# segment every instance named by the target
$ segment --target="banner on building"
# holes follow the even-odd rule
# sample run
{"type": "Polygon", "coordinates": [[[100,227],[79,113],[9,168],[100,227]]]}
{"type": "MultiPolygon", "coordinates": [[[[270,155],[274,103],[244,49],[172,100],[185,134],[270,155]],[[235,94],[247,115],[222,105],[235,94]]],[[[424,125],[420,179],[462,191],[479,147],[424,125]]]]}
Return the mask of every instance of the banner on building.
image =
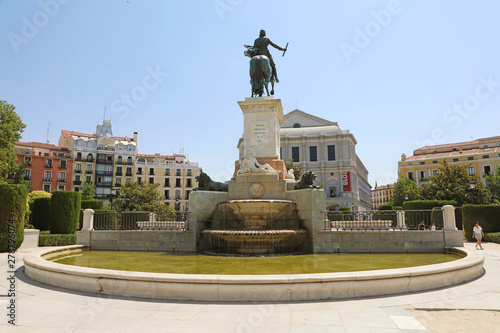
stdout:
{"type": "Polygon", "coordinates": [[[342,173],[342,180],[343,190],[344,192],[351,191],[351,186],[350,173],[349,171],[345,171],[343,172],[342,173]]]}

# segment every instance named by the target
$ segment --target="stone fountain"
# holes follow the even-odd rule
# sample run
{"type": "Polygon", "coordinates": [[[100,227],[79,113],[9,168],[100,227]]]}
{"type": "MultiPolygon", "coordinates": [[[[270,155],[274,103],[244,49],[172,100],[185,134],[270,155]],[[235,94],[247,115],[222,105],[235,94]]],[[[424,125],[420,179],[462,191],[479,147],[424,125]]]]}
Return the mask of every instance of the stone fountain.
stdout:
{"type": "Polygon", "coordinates": [[[191,227],[195,224],[197,231],[197,251],[202,252],[232,255],[278,255],[282,254],[312,252],[312,226],[314,222],[322,221],[321,211],[325,209],[325,195],[323,190],[317,189],[294,190],[294,177],[287,174],[285,164],[279,157],[280,147],[280,124],[284,119],[281,100],[270,97],[254,97],[238,102],[243,112],[244,120],[244,134],[238,145],[239,151],[239,159],[235,164],[234,178],[228,182],[227,191],[220,191],[226,187],[205,184],[190,194],[191,227]],[[219,191],[210,191],[215,188],[219,191]]]}

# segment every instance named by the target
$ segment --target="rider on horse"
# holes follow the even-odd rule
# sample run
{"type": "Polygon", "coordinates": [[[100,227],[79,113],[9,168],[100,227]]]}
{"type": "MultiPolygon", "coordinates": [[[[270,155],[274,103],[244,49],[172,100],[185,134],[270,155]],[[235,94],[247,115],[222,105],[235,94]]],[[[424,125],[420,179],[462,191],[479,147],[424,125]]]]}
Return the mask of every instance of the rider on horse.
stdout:
{"type": "Polygon", "coordinates": [[[264,55],[268,57],[270,61],[272,69],[272,74],[278,84],[279,81],[277,75],[276,67],[273,59],[268,49],[268,45],[270,45],[277,49],[281,51],[286,51],[286,48],[283,48],[274,43],[266,36],[266,32],[262,29],[260,32],[259,38],[256,39],[253,46],[256,52],[254,55],[264,55]]]}

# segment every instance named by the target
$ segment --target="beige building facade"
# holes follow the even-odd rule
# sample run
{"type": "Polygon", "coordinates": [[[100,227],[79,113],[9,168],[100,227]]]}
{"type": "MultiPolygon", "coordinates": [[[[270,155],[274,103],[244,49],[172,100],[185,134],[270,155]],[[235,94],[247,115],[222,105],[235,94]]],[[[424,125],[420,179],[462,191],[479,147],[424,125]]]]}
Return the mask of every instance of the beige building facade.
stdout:
{"type": "Polygon", "coordinates": [[[494,137],[483,138],[471,141],[422,147],[414,151],[413,155],[408,157],[404,153],[398,163],[398,171],[399,177],[409,178],[415,181],[419,187],[426,183],[428,178],[437,174],[444,160],[451,164],[467,165],[468,174],[477,174],[483,183],[487,186],[485,176],[490,173],[494,173],[496,168],[500,163],[500,136],[494,137]]]}
{"type": "Polygon", "coordinates": [[[286,162],[290,159],[302,165],[303,169],[313,171],[317,177],[314,184],[323,185],[327,196],[326,201],[327,205],[332,204],[348,207],[353,211],[363,211],[372,209],[371,186],[368,182],[368,171],[356,153],[355,148],[357,142],[353,134],[348,130],[341,130],[338,123],[323,119],[299,110],[294,110],[284,116],[284,121],[281,125],[280,132],[280,158],[286,162]]]}
{"type": "Polygon", "coordinates": [[[389,201],[393,193],[393,190],[395,183],[384,185],[379,186],[375,185],[375,187],[372,191],[372,208],[373,210],[377,210],[379,206],[389,204],[389,201]]]}

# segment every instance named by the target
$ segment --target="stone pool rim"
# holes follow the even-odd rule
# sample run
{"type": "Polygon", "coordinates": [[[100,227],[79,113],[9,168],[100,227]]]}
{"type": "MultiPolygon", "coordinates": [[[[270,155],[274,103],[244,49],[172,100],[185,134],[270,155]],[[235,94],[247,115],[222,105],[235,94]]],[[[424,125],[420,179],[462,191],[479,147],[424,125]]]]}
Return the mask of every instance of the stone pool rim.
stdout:
{"type": "Polygon", "coordinates": [[[245,302],[253,301],[266,302],[312,301],[389,295],[407,293],[440,288],[459,284],[475,279],[483,274],[484,255],[464,248],[446,248],[444,253],[453,253],[465,256],[460,259],[444,263],[393,269],[332,273],[273,275],[221,275],[157,273],[113,270],[66,265],[49,261],[41,257],[54,256],[81,250],[87,247],[80,245],[42,249],[24,256],[24,269],[27,276],[36,281],[46,284],[72,290],[114,296],[180,301],[245,302]]]}

